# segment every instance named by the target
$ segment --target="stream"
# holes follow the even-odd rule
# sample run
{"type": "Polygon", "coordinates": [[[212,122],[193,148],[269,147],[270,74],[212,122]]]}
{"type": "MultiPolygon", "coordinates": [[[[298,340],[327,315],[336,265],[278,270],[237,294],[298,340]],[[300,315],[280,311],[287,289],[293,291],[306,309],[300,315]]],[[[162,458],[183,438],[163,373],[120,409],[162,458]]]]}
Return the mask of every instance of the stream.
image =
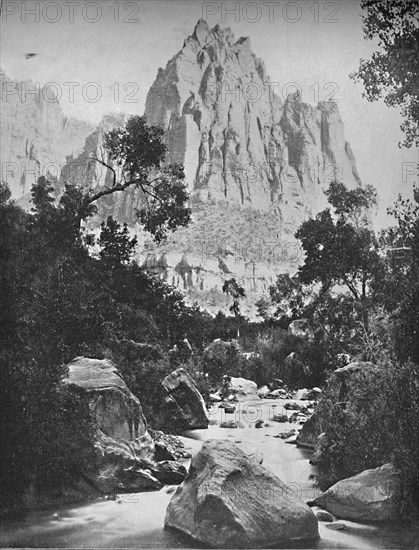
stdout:
{"type": "MultiPolygon", "coordinates": [[[[191,548],[199,546],[179,533],[163,529],[166,509],[175,488],[166,486],[161,491],[119,495],[116,501],[101,499],[81,505],[73,505],[46,511],[31,512],[18,519],[2,521],[0,529],[0,543],[2,547],[73,548],[191,548]]],[[[227,414],[215,404],[210,413],[211,425],[207,430],[196,430],[185,433],[182,438],[187,448],[193,455],[199,450],[204,440],[227,438],[239,443],[244,442],[262,453],[264,458],[263,465],[272,471],[287,485],[290,498],[298,497],[305,501],[314,499],[318,492],[309,476],[316,473],[316,469],[308,463],[311,451],[295,447],[274,435],[295,428],[296,424],[270,422],[272,414],[281,414],[285,400],[261,400],[256,403],[237,403],[235,414],[227,414]],[[220,428],[220,421],[236,420],[239,424],[238,428],[220,428]],[[261,418],[269,423],[269,427],[255,428],[255,421],[261,418]]],[[[417,548],[417,531],[412,525],[392,524],[387,523],[383,525],[363,524],[340,520],[345,526],[344,530],[330,530],[325,523],[319,522],[320,539],[314,546],[319,549],[364,549],[417,548]]],[[[295,548],[313,548],[313,542],[306,546],[299,542],[295,548]]]]}

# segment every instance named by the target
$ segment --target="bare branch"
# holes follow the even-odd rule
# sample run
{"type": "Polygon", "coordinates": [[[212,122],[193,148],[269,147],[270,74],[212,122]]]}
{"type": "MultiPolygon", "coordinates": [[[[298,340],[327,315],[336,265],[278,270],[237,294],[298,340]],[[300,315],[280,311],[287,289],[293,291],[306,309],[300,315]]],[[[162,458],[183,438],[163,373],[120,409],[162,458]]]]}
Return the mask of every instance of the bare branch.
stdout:
{"type": "Polygon", "coordinates": [[[114,187],[110,188],[106,188],[89,197],[86,198],[86,204],[90,204],[94,202],[100,198],[104,196],[112,194],[115,192],[119,191],[123,191],[129,187],[131,185],[133,185],[133,182],[127,182],[123,184],[115,184],[114,187]]]}
{"type": "Polygon", "coordinates": [[[107,168],[112,171],[113,175],[113,189],[116,185],[116,179],[117,177],[115,169],[110,165],[106,163],[102,160],[96,157],[91,157],[91,158],[107,168]]]}

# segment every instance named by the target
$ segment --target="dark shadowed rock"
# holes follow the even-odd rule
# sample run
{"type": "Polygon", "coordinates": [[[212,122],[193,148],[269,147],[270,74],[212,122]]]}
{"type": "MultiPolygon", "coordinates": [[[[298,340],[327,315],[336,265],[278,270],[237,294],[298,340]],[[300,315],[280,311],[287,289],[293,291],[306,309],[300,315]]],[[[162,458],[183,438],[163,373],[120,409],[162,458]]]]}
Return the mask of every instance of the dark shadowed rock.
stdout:
{"type": "Polygon", "coordinates": [[[151,467],[151,471],[155,478],[156,478],[161,482],[165,484],[172,485],[177,485],[183,482],[184,478],[186,477],[187,471],[185,467],[179,462],[173,461],[162,461],[157,463],[151,467]]]}
{"type": "Polygon", "coordinates": [[[221,403],[219,406],[219,408],[225,409],[224,410],[226,414],[231,414],[235,413],[236,408],[234,404],[228,403],[221,403]]]}
{"type": "Polygon", "coordinates": [[[201,450],[193,459],[186,479],[173,496],[167,509],[164,527],[170,527],[182,531],[200,543],[217,548],[263,548],[291,541],[318,539],[318,525],[314,514],[303,502],[293,499],[287,500],[287,486],[268,470],[251,459],[232,442],[219,440],[206,441],[201,450]]]}
{"type": "Polygon", "coordinates": [[[400,473],[390,463],[377,468],[366,470],[354,476],[340,481],[331,487],[311,503],[324,508],[339,518],[358,521],[382,521],[396,519],[399,506],[398,498],[400,497],[400,473]]]}
{"type": "Polygon", "coordinates": [[[192,429],[207,428],[209,423],[208,413],[203,399],[190,375],[184,369],[180,368],[167,375],[162,383],[168,394],[167,404],[173,420],[177,428],[182,429],[192,429]]]}
{"type": "Polygon", "coordinates": [[[231,420],[227,421],[223,421],[220,423],[220,427],[223,428],[238,428],[238,422],[231,420]]]}
{"type": "Polygon", "coordinates": [[[324,455],[324,452],[327,447],[328,442],[327,439],[326,433],[321,433],[318,438],[317,441],[314,451],[314,452],[310,459],[310,464],[314,465],[318,465],[322,463],[324,455]]]}
{"type": "Polygon", "coordinates": [[[155,453],[154,458],[157,462],[169,460],[175,461],[181,458],[190,458],[190,453],[186,450],[183,442],[177,437],[173,435],[163,433],[162,431],[149,429],[149,432],[154,442],[155,448],[155,453]]]}
{"type": "Polygon", "coordinates": [[[116,488],[118,491],[125,492],[134,492],[158,490],[162,489],[163,483],[149,471],[134,465],[127,468],[120,469],[116,472],[115,477],[118,481],[116,488]]]}
{"type": "Polygon", "coordinates": [[[283,423],[288,422],[288,416],[285,414],[280,414],[278,415],[274,415],[272,418],[272,420],[276,422],[283,423]]]}
{"type": "Polygon", "coordinates": [[[288,402],[284,404],[284,409],[289,410],[297,410],[297,411],[301,410],[302,406],[299,404],[295,402],[288,402]]]}
{"type": "Polygon", "coordinates": [[[297,436],[297,445],[300,447],[315,449],[320,433],[320,428],[318,424],[318,419],[316,413],[312,413],[314,414],[304,423],[302,428],[297,436]]]}
{"type": "Polygon", "coordinates": [[[294,436],[297,435],[297,431],[295,429],[285,432],[281,432],[275,436],[273,437],[277,438],[284,439],[284,440],[294,436]]]}

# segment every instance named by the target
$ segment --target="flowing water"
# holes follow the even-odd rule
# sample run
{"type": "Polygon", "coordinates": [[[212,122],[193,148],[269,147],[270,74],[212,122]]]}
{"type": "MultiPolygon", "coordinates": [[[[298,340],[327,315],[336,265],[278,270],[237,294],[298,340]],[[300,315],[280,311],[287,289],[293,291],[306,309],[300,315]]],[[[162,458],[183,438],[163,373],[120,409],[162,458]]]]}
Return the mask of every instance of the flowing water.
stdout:
{"type": "MultiPolygon", "coordinates": [[[[101,499],[92,503],[27,514],[21,518],[2,522],[0,534],[1,547],[84,548],[194,548],[197,544],[175,532],[163,529],[165,512],[174,488],[166,487],[157,492],[118,495],[117,501],[101,499]]],[[[295,424],[268,422],[272,415],[282,413],[283,401],[262,400],[256,404],[236,403],[236,414],[225,414],[223,409],[214,408],[211,414],[211,424],[208,430],[197,430],[187,433],[183,439],[187,448],[194,454],[200,449],[203,440],[218,438],[227,438],[238,443],[245,442],[262,453],[264,458],[263,464],[281,478],[288,488],[287,494],[290,499],[299,497],[304,501],[312,500],[319,493],[309,476],[316,473],[314,467],[309,464],[310,451],[298,448],[272,436],[295,428],[295,424]],[[237,420],[239,428],[220,428],[219,423],[225,420],[237,420]],[[257,430],[254,423],[261,417],[271,425],[257,430]]],[[[345,526],[344,530],[335,531],[327,528],[325,523],[319,522],[320,539],[314,546],[319,549],[346,549],[417,548],[415,537],[418,531],[410,525],[371,525],[339,520],[345,526]]],[[[313,543],[306,545],[299,543],[297,548],[313,548],[313,543]]]]}

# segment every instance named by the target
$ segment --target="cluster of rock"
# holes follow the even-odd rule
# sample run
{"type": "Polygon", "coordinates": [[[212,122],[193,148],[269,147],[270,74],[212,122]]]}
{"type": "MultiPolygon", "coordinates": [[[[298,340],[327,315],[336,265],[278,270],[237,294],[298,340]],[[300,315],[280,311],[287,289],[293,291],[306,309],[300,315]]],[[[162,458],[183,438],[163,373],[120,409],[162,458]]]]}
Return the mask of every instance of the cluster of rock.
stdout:
{"type": "Polygon", "coordinates": [[[232,442],[220,440],[211,440],[204,443],[198,454],[194,456],[187,476],[172,498],[166,512],[165,527],[176,529],[188,535],[200,543],[216,548],[264,548],[283,543],[302,540],[311,541],[318,539],[318,529],[316,517],[307,505],[299,500],[287,500],[287,489],[284,483],[244,452],[232,442]]]}
{"type": "MultiPolygon", "coordinates": [[[[189,457],[179,438],[149,429],[139,401],[129,390],[111,360],[78,357],[68,365],[68,376],[63,382],[88,399],[96,425],[95,445],[97,452],[97,466],[90,480],[94,488],[102,494],[139,491],[158,490],[165,484],[179,485],[167,508],[165,526],[181,531],[202,544],[219,548],[247,547],[261,548],[301,541],[315,541],[318,537],[318,521],[325,521],[331,529],[345,529],[344,523],[334,522],[336,518],[364,521],[381,521],[395,518],[400,496],[400,473],[389,464],[340,481],[307,505],[294,496],[290,499],[285,484],[262,466],[263,454],[242,441],[208,440],[193,458],[188,473],[181,461],[189,457]],[[309,506],[325,508],[314,513],[309,506]]],[[[208,426],[208,416],[204,403],[190,376],[182,369],[177,369],[163,381],[172,408],[182,425],[208,426]]],[[[316,412],[312,413],[309,398],[319,395],[319,390],[298,390],[293,401],[287,401],[284,406],[288,423],[296,415],[304,414],[305,419],[300,430],[295,429],[275,436],[319,453],[327,436],[321,430],[316,412]]],[[[225,408],[249,395],[251,400],[259,399],[255,383],[239,378],[230,378],[223,388],[231,392],[232,400],[220,403],[225,408]]],[[[339,381],[362,368],[372,368],[371,364],[353,363],[336,371],[333,376],[339,381]]]]}
{"type": "Polygon", "coordinates": [[[107,359],[97,359],[78,357],[68,365],[68,375],[62,382],[77,391],[88,400],[96,428],[94,445],[96,450],[96,466],[92,468],[90,481],[94,489],[104,494],[153,490],[158,490],[165,484],[180,484],[186,475],[186,470],[180,460],[189,456],[180,440],[157,431],[149,430],[139,401],[131,392],[120,375],[115,364],[107,359]]]}
{"type": "MultiPolygon", "coordinates": [[[[326,491],[308,504],[312,506],[319,506],[328,512],[321,511],[316,514],[320,521],[332,522],[330,528],[345,529],[345,524],[334,523],[335,517],[346,520],[359,521],[379,521],[394,520],[399,513],[401,498],[401,473],[391,464],[385,464],[376,468],[366,470],[358,474],[335,483],[326,491]]],[[[305,423],[295,437],[295,442],[298,446],[314,450],[310,460],[311,464],[318,465],[323,463],[323,453],[327,445],[327,433],[323,432],[318,415],[315,411],[305,423]]],[[[337,384],[339,388],[339,393],[344,401],[349,386],[354,383],[360,383],[354,380],[354,374],[377,371],[377,367],[373,363],[367,362],[355,361],[335,370],[329,380],[329,384],[337,384]]]]}

